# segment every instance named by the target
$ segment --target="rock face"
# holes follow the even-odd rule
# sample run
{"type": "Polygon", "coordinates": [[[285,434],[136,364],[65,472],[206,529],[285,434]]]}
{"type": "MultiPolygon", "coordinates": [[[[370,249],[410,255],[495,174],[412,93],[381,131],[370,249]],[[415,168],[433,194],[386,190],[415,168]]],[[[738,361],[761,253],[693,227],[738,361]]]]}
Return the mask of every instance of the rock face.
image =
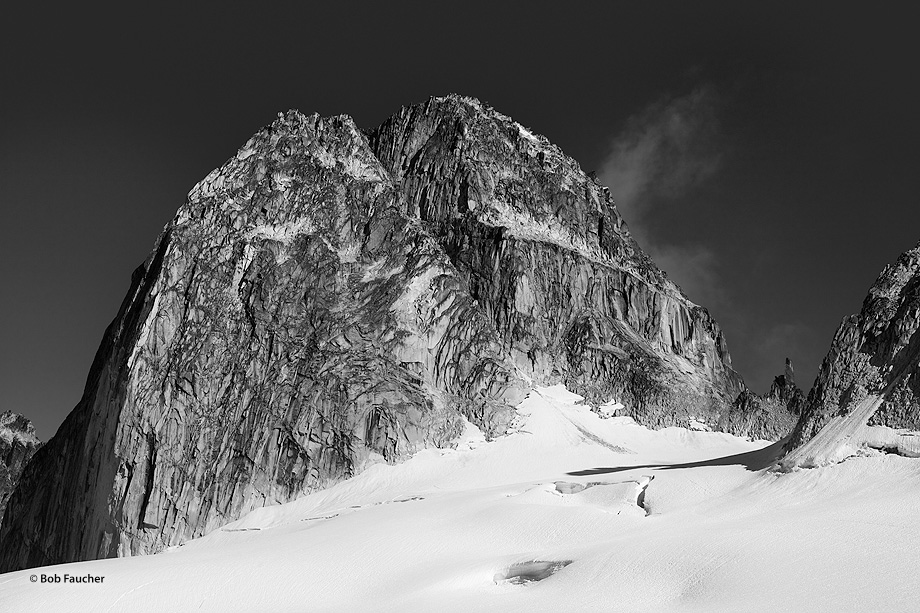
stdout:
{"type": "Polygon", "coordinates": [[[795,383],[792,361],[786,358],[784,374],[775,378],[768,393],[764,396],[760,396],[746,389],[739,394],[729,411],[720,423],[720,429],[745,435],[756,439],[777,440],[789,435],[796,425],[805,403],[805,396],[795,383]]]}
{"type": "Polygon", "coordinates": [[[618,398],[638,421],[651,426],[686,425],[690,416],[715,422],[744,386],[733,369],[722,332],[706,310],[690,302],[638,247],[610,199],[609,190],[581,171],[577,163],[545,139],[474,100],[449,97],[402,109],[371,135],[371,146],[407,196],[407,215],[417,218],[443,249],[481,309],[494,326],[504,352],[525,377],[541,384],[563,383],[592,402],[618,398]]]}
{"type": "Polygon", "coordinates": [[[34,428],[31,422],[21,415],[8,411],[0,414],[0,520],[2,520],[4,510],[10,497],[18,482],[21,474],[29,461],[42,444],[35,434],[34,428]]]}
{"type": "Polygon", "coordinates": [[[894,264],[886,267],[870,290],[859,314],[846,317],[839,327],[787,447],[793,452],[783,461],[787,467],[816,465],[838,460],[863,448],[874,447],[915,455],[920,452],[910,432],[920,430],[920,277],[920,243],[912,249],[902,254],[894,264]]]}
{"type": "Polygon", "coordinates": [[[637,420],[650,425],[685,424],[690,417],[718,424],[742,387],[717,324],[661,273],[631,238],[608,193],[556,147],[475,100],[451,96],[404,109],[373,132],[361,132],[347,116],[324,118],[289,112],[251,138],[234,157],[196,186],[133,277],[130,289],[95,358],[83,397],[55,436],[33,459],[8,507],[0,535],[0,571],[93,558],[153,553],[206,533],[258,506],[286,501],[353,475],[370,462],[395,461],[425,446],[449,446],[467,419],[493,437],[504,432],[530,385],[563,382],[592,399],[619,398],[637,420]]]}

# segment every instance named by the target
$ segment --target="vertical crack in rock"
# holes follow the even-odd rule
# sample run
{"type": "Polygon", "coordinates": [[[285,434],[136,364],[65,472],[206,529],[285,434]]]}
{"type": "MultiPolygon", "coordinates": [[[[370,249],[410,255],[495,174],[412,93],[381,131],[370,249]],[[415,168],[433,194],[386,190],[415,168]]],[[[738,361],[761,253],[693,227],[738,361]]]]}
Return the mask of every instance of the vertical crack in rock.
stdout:
{"type": "Polygon", "coordinates": [[[156,442],[154,433],[148,433],[147,437],[147,445],[148,453],[146,467],[146,481],[140,505],[138,520],[138,527],[142,529],[145,528],[155,528],[159,526],[147,521],[148,516],[147,511],[154,485],[154,479],[156,467],[156,442]]]}

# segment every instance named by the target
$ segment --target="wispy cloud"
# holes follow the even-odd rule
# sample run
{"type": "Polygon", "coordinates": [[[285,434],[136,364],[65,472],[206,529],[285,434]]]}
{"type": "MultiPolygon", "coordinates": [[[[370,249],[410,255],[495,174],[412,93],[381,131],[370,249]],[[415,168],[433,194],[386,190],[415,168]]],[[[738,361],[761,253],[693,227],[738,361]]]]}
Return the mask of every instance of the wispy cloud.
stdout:
{"type": "Polygon", "coordinates": [[[700,86],[684,96],[665,98],[651,104],[628,120],[620,134],[613,139],[609,154],[600,171],[600,178],[610,189],[620,211],[640,245],[672,279],[676,281],[694,301],[711,306],[724,302],[726,298],[719,279],[715,254],[704,246],[687,241],[676,244],[668,244],[657,238],[652,229],[654,214],[663,207],[681,205],[682,196],[718,172],[724,152],[724,146],[719,119],[723,99],[713,86],[700,86]]]}
{"type": "MultiPolygon", "coordinates": [[[[748,385],[764,394],[775,376],[783,372],[784,357],[804,356],[803,366],[813,359],[807,349],[814,344],[813,331],[801,322],[766,322],[737,307],[742,298],[734,298],[723,282],[720,256],[712,248],[699,242],[690,230],[682,234],[667,226],[685,215],[674,215],[673,208],[687,206],[694,189],[717,177],[729,149],[729,140],[724,133],[721,120],[730,97],[710,85],[703,85],[683,96],[667,97],[653,103],[627,120],[619,134],[611,141],[610,152],[599,173],[601,180],[609,187],[619,209],[638,243],[693,301],[710,309],[724,328],[731,328],[730,346],[745,348],[736,358],[735,367],[745,372],[748,385]]],[[[799,373],[798,384],[807,391],[813,369],[799,373]]]]}
{"type": "Polygon", "coordinates": [[[718,170],[722,155],[722,140],[718,114],[723,101],[712,86],[703,86],[682,97],[669,98],[653,103],[627,121],[623,130],[613,141],[611,151],[602,168],[601,176],[610,187],[621,209],[629,212],[632,217],[641,218],[656,197],[665,196],[672,198],[710,177],[718,170]]]}

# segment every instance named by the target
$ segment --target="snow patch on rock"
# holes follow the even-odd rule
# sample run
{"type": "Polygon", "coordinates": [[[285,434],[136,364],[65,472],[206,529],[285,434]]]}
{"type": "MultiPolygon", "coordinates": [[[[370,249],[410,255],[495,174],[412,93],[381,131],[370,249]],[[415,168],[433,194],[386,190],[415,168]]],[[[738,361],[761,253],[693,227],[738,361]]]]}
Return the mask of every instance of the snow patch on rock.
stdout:
{"type": "Polygon", "coordinates": [[[429,266],[420,274],[412,278],[398,298],[393,303],[391,310],[396,316],[398,321],[409,329],[413,329],[418,326],[419,303],[429,297],[431,286],[435,279],[447,273],[441,266],[429,266]]]}
{"type": "Polygon", "coordinates": [[[344,158],[325,149],[318,149],[312,152],[315,159],[323,168],[330,169],[340,168],[344,173],[357,180],[364,181],[375,181],[386,180],[386,175],[378,164],[374,164],[358,158],[355,154],[344,158]]]}
{"type": "Polygon", "coordinates": [[[153,323],[157,316],[161,293],[156,293],[153,304],[145,320],[139,336],[133,348],[128,361],[128,370],[132,369],[141,349],[145,347],[151,331],[153,323]]]}
{"type": "Polygon", "coordinates": [[[533,134],[530,130],[526,128],[521,124],[515,121],[514,124],[517,128],[522,136],[536,143],[540,142],[539,138],[533,134]]]}
{"type": "Polygon", "coordinates": [[[262,238],[276,241],[288,246],[298,235],[314,233],[316,229],[310,218],[302,217],[291,222],[279,224],[264,224],[258,225],[249,230],[245,235],[246,239],[250,241],[255,238],[262,238]]]}
{"type": "Polygon", "coordinates": [[[814,468],[838,463],[855,456],[871,454],[872,450],[893,452],[908,457],[920,457],[920,433],[904,429],[896,429],[884,426],[870,426],[866,423],[885,401],[885,393],[870,395],[864,399],[848,414],[835,416],[808,442],[788,454],[779,464],[780,468],[787,471],[799,468],[814,468]]]}
{"type": "Polygon", "coordinates": [[[691,416],[689,419],[689,430],[712,432],[712,428],[704,421],[699,420],[691,416]]]}
{"type": "Polygon", "coordinates": [[[365,283],[387,279],[403,271],[403,267],[398,265],[394,266],[385,259],[380,259],[374,261],[367,266],[362,277],[362,282],[365,283]]]}

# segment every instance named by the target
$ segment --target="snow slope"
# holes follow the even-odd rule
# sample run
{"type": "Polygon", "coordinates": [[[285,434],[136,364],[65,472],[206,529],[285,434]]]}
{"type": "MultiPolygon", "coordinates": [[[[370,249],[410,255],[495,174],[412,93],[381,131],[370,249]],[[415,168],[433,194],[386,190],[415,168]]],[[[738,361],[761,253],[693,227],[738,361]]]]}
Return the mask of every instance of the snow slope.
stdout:
{"type": "Polygon", "coordinates": [[[873,454],[877,450],[891,450],[900,455],[913,458],[920,457],[920,433],[912,430],[892,428],[878,425],[869,426],[867,422],[884,403],[888,390],[879,394],[871,394],[858,403],[852,411],[846,414],[833,416],[812,439],[783,458],[780,463],[783,469],[788,470],[795,468],[812,468],[838,463],[857,455],[873,454]]]}
{"type": "Polygon", "coordinates": [[[519,408],[520,419],[509,435],[487,443],[471,424],[455,450],[425,450],[399,466],[376,464],[355,478],[285,505],[263,508],[202,538],[157,556],[101,560],[0,575],[0,607],[5,611],[487,611],[904,611],[916,609],[920,552],[920,462],[893,455],[862,457],[822,468],[781,473],[767,469],[778,447],[721,434],[672,428],[652,432],[624,418],[601,419],[561,387],[537,389],[519,408]],[[30,575],[65,575],[104,575],[100,584],[31,583],[30,575]]]}

